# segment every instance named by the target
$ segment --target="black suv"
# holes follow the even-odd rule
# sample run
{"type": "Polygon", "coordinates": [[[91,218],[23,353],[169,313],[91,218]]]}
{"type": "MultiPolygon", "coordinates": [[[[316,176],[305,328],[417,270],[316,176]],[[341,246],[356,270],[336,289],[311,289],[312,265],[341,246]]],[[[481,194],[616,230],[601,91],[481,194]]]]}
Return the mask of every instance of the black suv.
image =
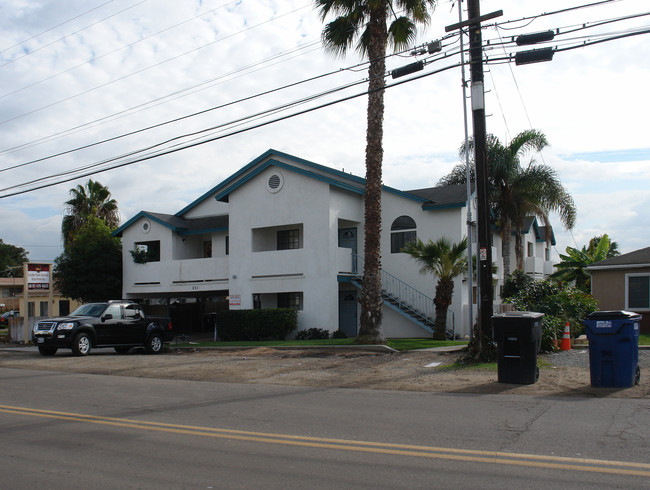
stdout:
{"type": "Polygon", "coordinates": [[[139,304],[128,301],[111,301],[84,304],[78,308],[68,316],[37,321],[32,332],[32,340],[43,356],[53,356],[59,348],[70,348],[75,355],[80,356],[88,355],[93,347],[114,347],[117,353],[126,353],[131,347],[144,346],[148,353],[156,354],[162,352],[165,342],[169,342],[172,337],[171,322],[163,318],[146,318],[139,304]]]}

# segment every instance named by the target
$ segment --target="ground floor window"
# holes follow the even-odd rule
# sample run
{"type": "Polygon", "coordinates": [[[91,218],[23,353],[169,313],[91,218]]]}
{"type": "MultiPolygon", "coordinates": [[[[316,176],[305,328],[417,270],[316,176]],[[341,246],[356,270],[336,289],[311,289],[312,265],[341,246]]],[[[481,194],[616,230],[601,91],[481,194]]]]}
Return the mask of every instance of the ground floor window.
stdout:
{"type": "Polygon", "coordinates": [[[277,304],[278,308],[293,308],[298,310],[302,310],[302,292],[293,292],[289,293],[277,293],[277,304]]]}
{"type": "Polygon", "coordinates": [[[635,275],[627,275],[627,304],[626,308],[631,310],[638,309],[650,309],[650,274],[644,275],[635,275]]]}

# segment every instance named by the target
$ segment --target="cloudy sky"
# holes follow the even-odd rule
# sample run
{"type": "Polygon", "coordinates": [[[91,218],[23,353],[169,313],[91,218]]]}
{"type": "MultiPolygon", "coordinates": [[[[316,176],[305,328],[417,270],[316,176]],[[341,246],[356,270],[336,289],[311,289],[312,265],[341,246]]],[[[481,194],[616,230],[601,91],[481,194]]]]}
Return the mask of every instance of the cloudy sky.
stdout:
{"type": "MultiPolygon", "coordinates": [[[[70,189],[91,177],[109,187],[120,208],[123,222],[141,210],[173,214],[269,148],[364,176],[366,97],[351,97],[364,92],[367,66],[355,53],[339,59],[324,51],[320,43],[321,21],[310,0],[0,0],[0,239],[27,249],[31,260],[52,260],[61,253],[60,224],[70,189]],[[286,117],[321,105],[328,106],[293,117],[286,117]],[[138,158],[156,156],[135,164],[138,158]]],[[[531,127],[543,131],[552,145],[535,159],[553,167],[577,203],[579,217],[572,233],[564,230],[557,219],[553,221],[560,254],[568,246],[583,246],[593,236],[608,233],[625,253],[650,245],[650,151],[647,84],[650,79],[650,34],[597,43],[615,36],[625,36],[650,27],[649,6],[646,0],[592,1],[561,0],[483,0],[481,14],[503,9],[503,16],[486,22],[483,34],[488,62],[485,74],[487,129],[506,143],[516,134],[531,127]],[[503,61],[519,49],[513,41],[516,36],[550,29],[558,34],[548,46],[559,48],[551,62],[518,66],[503,61]],[[570,9],[594,2],[592,7],[570,9]]],[[[442,39],[443,53],[434,56],[403,53],[386,60],[389,71],[421,59],[427,63],[420,78],[386,90],[384,184],[404,190],[435,185],[458,161],[457,150],[464,138],[463,105],[458,35],[445,32],[445,26],[458,22],[457,2],[440,0],[429,27],[419,32],[414,48],[442,39]]]]}

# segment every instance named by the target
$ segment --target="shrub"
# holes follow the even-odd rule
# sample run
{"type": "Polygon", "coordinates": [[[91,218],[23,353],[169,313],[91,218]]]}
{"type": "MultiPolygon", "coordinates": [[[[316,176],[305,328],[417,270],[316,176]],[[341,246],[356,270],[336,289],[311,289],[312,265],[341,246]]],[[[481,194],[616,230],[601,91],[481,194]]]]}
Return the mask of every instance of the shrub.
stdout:
{"type": "Polygon", "coordinates": [[[240,310],[228,310],[217,313],[216,319],[217,323],[217,332],[220,340],[227,341],[277,340],[283,340],[293,331],[297,328],[297,310],[290,308],[270,308],[268,309],[240,310]]]}
{"type": "Polygon", "coordinates": [[[550,348],[544,348],[544,345],[551,345],[555,334],[560,341],[566,322],[570,323],[572,337],[577,337],[585,332],[582,322],[590,313],[597,310],[597,302],[592,296],[570,285],[544,280],[546,281],[535,281],[522,289],[508,299],[521,311],[532,311],[544,313],[544,331],[542,340],[543,350],[554,350],[550,348]]]}
{"type": "Polygon", "coordinates": [[[329,339],[329,331],[323,329],[313,328],[302,330],[297,333],[295,337],[296,340],[314,340],[329,339]]]}
{"type": "Polygon", "coordinates": [[[342,330],[338,329],[332,333],[332,339],[346,339],[347,337],[347,336],[342,330]]]}
{"type": "Polygon", "coordinates": [[[501,293],[501,296],[504,301],[511,297],[516,296],[518,292],[530,286],[534,281],[534,279],[521,270],[517,269],[508,276],[504,283],[503,289],[501,293]]]}

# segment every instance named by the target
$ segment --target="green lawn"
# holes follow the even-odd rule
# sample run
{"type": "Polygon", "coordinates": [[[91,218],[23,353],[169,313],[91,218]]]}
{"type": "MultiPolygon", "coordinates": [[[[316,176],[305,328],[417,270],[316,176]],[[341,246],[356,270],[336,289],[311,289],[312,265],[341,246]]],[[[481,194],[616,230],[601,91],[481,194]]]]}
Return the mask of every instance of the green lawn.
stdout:
{"type": "MultiPolygon", "coordinates": [[[[350,338],[346,339],[303,340],[273,341],[244,341],[222,342],[202,342],[189,344],[187,343],[177,344],[181,346],[216,347],[265,347],[300,346],[314,346],[353,345],[355,339],[350,338]]],[[[428,339],[388,339],[386,345],[396,350],[402,351],[456,345],[466,345],[468,342],[452,341],[436,341],[428,339]]]]}
{"type": "Polygon", "coordinates": [[[650,345],[650,334],[640,334],[639,339],[639,345],[650,345]]]}

